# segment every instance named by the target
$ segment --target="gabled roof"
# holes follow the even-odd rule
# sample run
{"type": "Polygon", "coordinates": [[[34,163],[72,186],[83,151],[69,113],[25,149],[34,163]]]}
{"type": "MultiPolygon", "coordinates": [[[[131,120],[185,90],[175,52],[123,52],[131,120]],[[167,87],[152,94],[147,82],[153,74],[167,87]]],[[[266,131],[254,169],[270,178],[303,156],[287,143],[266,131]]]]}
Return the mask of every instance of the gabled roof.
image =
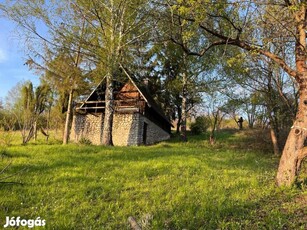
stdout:
{"type": "Polygon", "coordinates": [[[165,115],[162,109],[156,102],[152,96],[151,96],[146,87],[136,83],[136,80],[135,80],[130,77],[129,76],[129,80],[133,83],[136,88],[140,93],[143,97],[149,107],[150,107],[156,112],[165,120],[169,123],[171,124],[169,120],[165,115]]]}
{"type": "MultiPolygon", "coordinates": [[[[172,125],[166,116],[161,108],[155,101],[148,91],[147,88],[140,83],[135,79],[132,77],[127,75],[130,81],[141,95],[142,97],[145,101],[147,103],[148,107],[155,111],[161,118],[171,125],[172,125]]],[[[105,76],[100,83],[97,86],[91,93],[85,101],[84,104],[83,102],[79,108],[80,109],[85,108],[87,107],[86,102],[92,101],[104,101],[104,96],[106,87],[104,83],[105,81],[105,76]]],[[[119,90],[128,82],[122,83],[123,82],[114,81],[114,91],[119,90]]]]}

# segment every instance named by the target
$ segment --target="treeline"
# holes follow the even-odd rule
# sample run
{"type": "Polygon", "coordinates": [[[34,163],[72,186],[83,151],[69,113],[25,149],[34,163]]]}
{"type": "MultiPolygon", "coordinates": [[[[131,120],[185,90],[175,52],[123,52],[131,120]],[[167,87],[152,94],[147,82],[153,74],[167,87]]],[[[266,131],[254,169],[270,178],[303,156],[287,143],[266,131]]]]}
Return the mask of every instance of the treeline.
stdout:
{"type": "Polygon", "coordinates": [[[63,123],[65,120],[65,113],[67,106],[67,99],[65,102],[65,97],[55,94],[53,89],[48,84],[44,84],[34,87],[30,81],[18,83],[14,88],[10,90],[4,101],[1,101],[0,110],[0,129],[4,131],[20,131],[22,138],[22,143],[25,144],[31,140],[32,138],[36,140],[38,132],[46,136],[47,141],[48,139],[50,130],[54,130],[58,133],[62,133],[63,127],[63,123]]]}
{"type": "MultiPolygon", "coordinates": [[[[30,132],[40,114],[39,103],[42,98],[37,93],[47,87],[51,88],[56,102],[51,105],[51,111],[54,105],[59,106],[61,97],[66,101],[63,144],[69,141],[69,133],[74,101],[91,89],[104,78],[106,83],[105,99],[106,103],[102,140],[105,145],[112,145],[113,95],[113,80],[124,81],[129,74],[140,80],[148,78],[152,85],[152,92],[171,120],[177,120],[184,140],[186,140],[186,119],[194,110],[196,114],[208,114],[215,119],[213,123],[213,132],[222,116],[237,118],[242,115],[252,128],[257,121],[270,128],[275,154],[279,153],[281,145],[278,137],[282,129],[290,129],[289,136],[284,148],[277,176],[277,184],[282,185],[289,185],[293,183],[300,167],[298,157],[302,151],[307,134],[305,130],[307,126],[306,111],[307,100],[306,35],[306,1],[270,1],[266,0],[244,1],[195,1],[169,0],[165,1],[151,0],[103,0],[56,1],[22,0],[20,1],[7,1],[5,5],[0,5],[1,13],[17,24],[21,42],[24,44],[28,58],[27,65],[41,75],[42,83],[34,92],[29,85],[25,87],[32,99],[23,103],[21,107],[26,111],[31,110],[32,121],[25,126],[30,132]]],[[[28,139],[24,134],[24,142],[28,139]]]]}

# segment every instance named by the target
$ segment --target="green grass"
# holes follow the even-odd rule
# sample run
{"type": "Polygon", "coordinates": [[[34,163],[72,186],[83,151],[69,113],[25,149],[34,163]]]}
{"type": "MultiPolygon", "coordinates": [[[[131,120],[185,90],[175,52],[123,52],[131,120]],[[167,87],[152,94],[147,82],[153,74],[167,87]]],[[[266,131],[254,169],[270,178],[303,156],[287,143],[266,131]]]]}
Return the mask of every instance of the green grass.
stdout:
{"type": "Polygon", "coordinates": [[[24,146],[14,145],[7,148],[0,159],[0,172],[9,162],[13,162],[2,176],[22,172],[5,181],[21,182],[24,185],[0,183],[0,229],[3,225],[7,216],[19,216],[25,219],[34,219],[38,216],[46,220],[46,229],[129,229],[127,218],[132,215],[140,222],[148,222],[144,229],[306,229],[306,185],[302,182],[300,188],[280,189],[275,186],[274,179],[279,160],[264,148],[253,150],[244,133],[223,132],[218,135],[218,143],[214,146],[209,146],[204,136],[190,137],[189,143],[181,143],[174,139],[154,146],[130,147],[112,147],[48,144],[31,144],[24,146]]]}

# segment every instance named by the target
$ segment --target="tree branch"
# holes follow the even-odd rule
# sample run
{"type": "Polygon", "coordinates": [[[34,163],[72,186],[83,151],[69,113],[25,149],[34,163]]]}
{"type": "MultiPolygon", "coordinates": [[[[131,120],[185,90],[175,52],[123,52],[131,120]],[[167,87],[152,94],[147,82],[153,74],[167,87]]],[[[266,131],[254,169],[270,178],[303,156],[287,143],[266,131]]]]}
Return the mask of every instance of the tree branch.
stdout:
{"type": "Polygon", "coordinates": [[[209,33],[222,40],[227,44],[236,46],[251,52],[255,52],[259,54],[263,55],[269,58],[275,62],[286,72],[292,77],[296,79],[296,81],[300,82],[300,78],[297,72],[293,69],[287,65],[287,64],[282,58],[275,54],[261,48],[261,47],[249,44],[246,42],[239,39],[234,39],[223,35],[200,24],[199,23],[199,27],[209,33]]]}
{"type": "Polygon", "coordinates": [[[192,51],[182,43],[178,41],[172,37],[171,39],[170,37],[170,40],[181,47],[187,55],[203,57],[206,52],[215,46],[222,45],[223,45],[227,44],[228,43],[222,40],[215,42],[211,44],[207,47],[206,47],[200,51],[199,52],[193,51],[192,51]]]}
{"type": "Polygon", "coordinates": [[[287,6],[291,6],[292,5],[290,1],[288,0],[284,0],[284,1],[286,5],[287,6]]]}

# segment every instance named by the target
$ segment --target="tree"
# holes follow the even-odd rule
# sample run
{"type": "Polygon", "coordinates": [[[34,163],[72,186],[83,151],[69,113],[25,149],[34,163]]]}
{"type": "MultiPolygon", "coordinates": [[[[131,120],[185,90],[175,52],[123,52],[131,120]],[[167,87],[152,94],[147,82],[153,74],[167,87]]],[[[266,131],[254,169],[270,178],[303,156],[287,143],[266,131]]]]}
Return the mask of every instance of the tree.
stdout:
{"type": "Polygon", "coordinates": [[[84,38],[85,28],[85,22],[83,18],[73,14],[73,10],[70,6],[70,3],[66,1],[56,2],[47,2],[23,0],[21,1],[7,1],[5,5],[0,5],[0,9],[3,11],[5,16],[16,23],[18,27],[19,38],[24,44],[25,52],[27,53],[28,59],[26,63],[30,68],[35,70],[38,74],[52,76],[54,77],[44,78],[49,84],[53,84],[58,81],[57,85],[59,90],[68,92],[69,104],[68,102],[63,142],[65,145],[68,141],[69,133],[69,128],[72,116],[72,104],[76,87],[80,87],[81,77],[79,66],[81,63],[82,42],[84,38]],[[59,61],[67,61],[65,68],[64,66],[66,64],[59,61]]]}
{"type": "Polygon", "coordinates": [[[58,53],[56,57],[55,57],[46,64],[45,73],[41,79],[49,84],[57,91],[58,95],[66,95],[67,99],[67,109],[64,130],[63,140],[63,144],[67,144],[69,140],[70,127],[72,120],[73,100],[77,92],[78,96],[82,92],[84,92],[87,86],[87,80],[79,67],[80,59],[80,51],[74,55],[70,55],[67,51],[62,53],[58,53]]]}
{"type": "Polygon", "coordinates": [[[181,134],[183,142],[187,140],[186,133],[186,119],[188,118],[188,114],[193,107],[201,102],[201,97],[200,93],[201,87],[198,87],[199,77],[203,70],[200,70],[200,68],[192,57],[189,58],[185,56],[184,52],[175,44],[169,41],[156,45],[151,49],[153,54],[150,60],[156,64],[156,67],[152,69],[152,74],[158,76],[159,78],[158,84],[161,84],[156,88],[159,88],[158,99],[162,104],[170,119],[177,120],[177,125],[176,130],[179,135],[180,131],[181,126],[181,134]]]}
{"type": "Polygon", "coordinates": [[[97,73],[101,76],[105,76],[106,87],[105,96],[105,106],[104,121],[102,141],[103,145],[112,145],[112,128],[114,108],[113,103],[113,81],[121,74],[122,68],[129,68],[129,63],[133,63],[133,55],[140,46],[146,44],[144,38],[150,34],[152,24],[149,20],[149,14],[150,8],[147,4],[147,0],[137,0],[129,1],[121,0],[101,1],[95,0],[87,1],[81,0],[75,2],[73,5],[75,12],[84,17],[89,26],[90,37],[85,40],[86,48],[88,56],[92,58],[97,73]]]}
{"type": "Polygon", "coordinates": [[[294,119],[297,106],[296,89],[291,78],[287,75],[275,64],[269,59],[264,57],[260,58],[260,57],[255,58],[248,56],[244,53],[241,53],[229,59],[223,69],[226,75],[242,88],[240,91],[244,90],[247,94],[243,100],[250,126],[255,121],[256,117],[260,115],[264,118],[268,118],[269,124],[264,124],[264,126],[269,126],[270,130],[274,153],[278,156],[279,150],[282,146],[282,143],[279,137],[282,131],[290,129],[293,119],[294,119]]]}
{"type": "Polygon", "coordinates": [[[307,1],[280,1],[256,0],[254,1],[238,1],[202,2],[190,1],[178,4],[185,13],[185,19],[197,26],[198,30],[202,31],[202,36],[213,39],[211,45],[205,44],[202,49],[196,50],[189,47],[185,44],[180,43],[188,54],[202,56],[211,46],[224,44],[236,46],[249,52],[249,53],[267,57],[273,61],[278,65],[290,76],[294,79],[298,86],[299,94],[299,100],[298,109],[294,123],[290,132],[280,160],[276,181],[279,186],[289,186],[294,183],[296,177],[300,167],[298,159],[306,156],[304,149],[304,143],[307,136],[307,132],[304,131],[307,124],[306,114],[307,98],[306,36],[306,13],[307,1]],[[270,36],[265,36],[265,31],[271,31],[270,36]],[[284,55],[280,55],[280,50],[282,50],[284,55]]]}
{"type": "Polygon", "coordinates": [[[228,102],[228,97],[214,88],[213,90],[213,87],[211,91],[208,90],[203,96],[204,98],[204,105],[202,106],[206,107],[206,112],[207,116],[205,117],[209,118],[210,122],[211,130],[209,138],[209,142],[213,145],[216,141],[216,131],[219,130],[221,125],[222,121],[226,115],[230,113],[229,107],[228,107],[231,103],[232,102],[228,102]]]}
{"type": "MultiPolygon", "coordinates": [[[[70,57],[73,61],[75,69],[82,69],[92,73],[83,77],[95,75],[99,82],[104,76],[106,81],[104,122],[102,142],[106,145],[112,145],[113,96],[113,81],[121,72],[120,66],[128,67],[133,61],[134,55],[139,48],[147,44],[147,39],[143,39],[151,34],[153,24],[149,19],[149,11],[153,10],[146,0],[139,0],[129,1],[121,0],[101,1],[95,0],[87,1],[83,0],[73,1],[47,2],[24,0],[17,2],[11,1],[1,7],[9,18],[17,22],[20,27],[24,28],[26,33],[25,40],[30,41],[28,47],[33,55],[26,64],[36,64],[36,68],[51,70],[47,68],[57,58],[64,55],[66,60],[70,57]],[[48,35],[44,34],[44,30],[48,30],[48,35]]],[[[67,143],[69,131],[69,127],[73,94],[75,90],[74,84],[71,84],[69,91],[69,98],[68,109],[65,127],[64,143],[67,143]]],[[[72,75],[68,74],[67,78],[74,82],[72,75]]]]}
{"type": "Polygon", "coordinates": [[[23,145],[30,141],[33,136],[36,140],[37,130],[37,122],[40,116],[45,110],[47,107],[48,98],[50,90],[49,86],[43,85],[39,86],[34,90],[31,81],[22,87],[21,96],[23,112],[23,122],[22,129],[23,145]]]}
{"type": "Polygon", "coordinates": [[[221,106],[220,110],[229,116],[235,121],[239,128],[240,128],[240,126],[238,122],[238,116],[243,104],[243,99],[241,98],[230,98],[225,104],[221,106]]]}
{"type": "Polygon", "coordinates": [[[161,69],[158,68],[163,76],[168,94],[165,98],[172,98],[172,100],[166,99],[170,103],[176,106],[176,111],[172,112],[177,115],[177,134],[181,126],[181,135],[183,140],[186,140],[186,120],[188,116],[188,112],[192,109],[194,105],[201,102],[200,92],[206,90],[209,79],[209,75],[217,64],[217,60],[213,55],[209,58],[206,58],[218,50],[213,50],[209,55],[201,59],[201,61],[192,56],[187,54],[183,48],[186,45],[197,47],[199,43],[206,42],[200,37],[194,36],[195,30],[191,34],[191,29],[197,29],[183,17],[184,13],[181,14],[180,10],[180,6],[175,5],[173,1],[158,2],[154,1],[155,6],[158,10],[159,20],[156,19],[158,25],[158,41],[160,41],[160,49],[156,49],[155,57],[161,69]],[[180,47],[181,44],[185,44],[180,47]]]}
{"type": "Polygon", "coordinates": [[[5,129],[10,130],[14,129],[14,126],[18,126],[15,128],[21,131],[22,137],[22,143],[25,144],[29,142],[33,137],[36,137],[37,129],[37,124],[38,120],[46,108],[50,90],[49,86],[45,85],[41,85],[35,88],[34,88],[32,84],[29,80],[28,82],[18,84],[11,90],[7,96],[6,110],[9,112],[10,116],[14,118],[13,120],[8,117],[6,117],[4,125],[5,125],[5,129]]]}

